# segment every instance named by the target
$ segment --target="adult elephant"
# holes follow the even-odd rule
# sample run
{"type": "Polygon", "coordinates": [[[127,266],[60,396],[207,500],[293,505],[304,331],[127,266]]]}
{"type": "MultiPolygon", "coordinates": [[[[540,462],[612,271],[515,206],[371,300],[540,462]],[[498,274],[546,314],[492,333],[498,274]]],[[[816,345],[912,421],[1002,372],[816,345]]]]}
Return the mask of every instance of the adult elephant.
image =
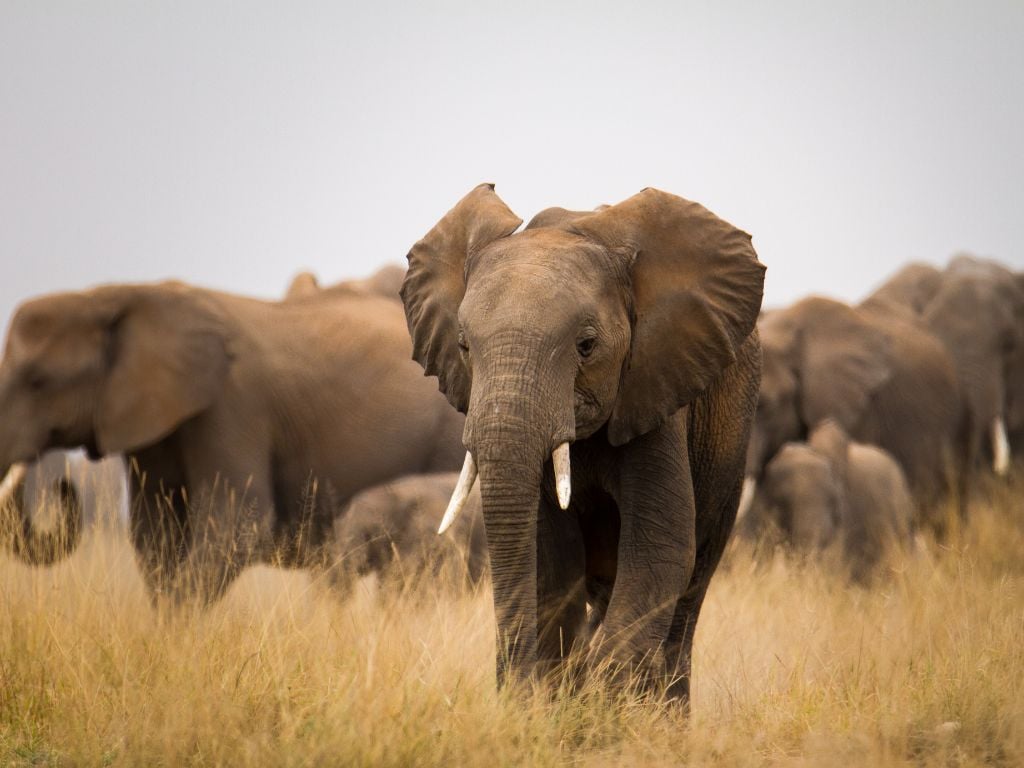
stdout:
{"type": "MultiPolygon", "coordinates": [[[[953,364],[941,342],[908,317],[880,308],[852,307],[835,300],[811,297],[769,315],[759,324],[764,356],[760,398],[747,461],[748,480],[744,499],[749,501],[767,463],[785,443],[805,440],[811,428],[832,417],[854,440],[883,447],[900,462],[925,518],[930,520],[942,499],[952,493],[963,506],[964,439],[966,419],[953,364]]],[[[943,521],[931,520],[941,529],[943,521]]]]}
{"type": "Polygon", "coordinates": [[[784,542],[798,551],[813,552],[835,545],[840,550],[853,578],[859,581],[867,581],[888,552],[910,546],[910,531],[914,506],[904,474],[893,457],[879,448],[851,441],[842,428],[831,419],[814,428],[806,443],[787,443],[767,465],[762,483],[750,511],[739,526],[744,537],[758,542],[766,537],[771,541],[771,531],[779,532],[784,542]]]}
{"type": "Polygon", "coordinates": [[[971,419],[968,447],[973,465],[987,464],[998,474],[1006,474],[1010,464],[1010,444],[1008,438],[1008,421],[1018,422],[1019,401],[1024,394],[1013,391],[1021,389],[1021,361],[1024,356],[1024,291],[1016,275],[998,263],[961,254],[952,259],[943,272],[918,264],[900,271],[865,300],[864,306],[873,306],[884,300],[908,310],[945,345],[953,360],[962,396],[971,419]]]}
{"type": "Polygon", "coordinates": [[[416,359],[435,377],[453,406],[468,415],[463,440],[467,450],[462,479],[444,521],[448,523],[479,473],[497,627],[497,676],[499,684],[563,665],[567,653],[584,645],[587,599],[602,611],[604,621],[589,647],[591,662],[609,661],[615,669],[638,669],[648,682],[665,681],[670,697],[688,698],[691,643],[701,604],[733,524],[742,482],[744,455],[757,395],[760,354],[754,326],[761,302],[764,267],[758,262],[749,237],[697,204],[650,188],[619,204],[589,214],[553,209],[540,213],[522,233],[514,234],[521,222],[486,183],[469,192],[411,251],[402,292],[416,359]]]}
{"type": "MultiPolygon", "coordinates": [[[[50,295],[24,304],[13,318],[0,371],[0,469],[17,473],[44,450],[83,445],[93,458],[123,452],[129,463],[133,498],[129,530],[146,583],[152,593],[215,600],[246,565],[262,561],[297,567],[317,562],[335,514],[358,490],[407,473],[457,469],[461,460],[462,417],[454,414],[412,361],[401,305],[363,292],[325,290],[307,299],[271,303],[172,283],[101,287],[90,291],[50,295]]],[[[26,530],[32,527],[22,507],[26,530]]]]}

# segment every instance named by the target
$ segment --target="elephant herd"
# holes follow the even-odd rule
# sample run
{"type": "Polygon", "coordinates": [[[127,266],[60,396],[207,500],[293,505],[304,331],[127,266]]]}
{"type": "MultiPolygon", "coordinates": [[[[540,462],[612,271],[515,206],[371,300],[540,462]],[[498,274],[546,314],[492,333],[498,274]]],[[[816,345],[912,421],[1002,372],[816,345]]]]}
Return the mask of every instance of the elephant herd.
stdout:
{"type": "Polygon", "coordinates": [[[71,448],[122,467],[128,533],[144,583],[155,601],[209,603],[222,595],[242,570],[256,562],[315,569],[343,595],[361,575],[431,577],[445,567],[474,582],[488,571],[493,595],[498,683],[600,668],[686,701],[694,630],[706,592],[734,528],[751,539],[779,535],[800,549],[840,545],[857,578],[867,578],[890,545],[925,524],[940,530],[950,500],[965,512],[972,477],[984,466],[1005,472],[1024,435],[1024,279],[990,262],[960,257],[943,270],[908,266],[857,307],[813,297],[785,309],[761,312],[764,271],[748,235],[697,204],[652,188],[593,212],[548,208],[524,224],[486,183],[468,192],[408,253],[408,269],[388,267],[370,278],[323,287],[309,272],[297,276],[281,301],[258,300],[176,283],[108,286],[32,299],[20,305],[10,323],[0,375],[0,503],[7,512],[11,551],[33,564],[52,563],[72,553],[89,503],[80,474],[54,472],[62,515],[50,529],[36,524],[27,492],[39,457],[71,448]]]}
{"type": "Polygon", "coordinates": [[[1013,453],[1024,449],[1024,278],[994,261],[959,254],[943,269],[917,263],[906,265],[855,307],[815,296],[763,314],[758,324],[763,348],[763,370],[757,418],[749,446],[746,489],[738,532],[745,537],[763,541],[767,529],[798,549],[816,551],[837,543],[857,577],[866,578],[888,548],[908,543],[910,532],[924,526],[942,537],[954,517],[966,517],[971,490],[983,473],[1007,474],[1013,453]],[[835,446],[846,445],[845,457],[835,446]]]}

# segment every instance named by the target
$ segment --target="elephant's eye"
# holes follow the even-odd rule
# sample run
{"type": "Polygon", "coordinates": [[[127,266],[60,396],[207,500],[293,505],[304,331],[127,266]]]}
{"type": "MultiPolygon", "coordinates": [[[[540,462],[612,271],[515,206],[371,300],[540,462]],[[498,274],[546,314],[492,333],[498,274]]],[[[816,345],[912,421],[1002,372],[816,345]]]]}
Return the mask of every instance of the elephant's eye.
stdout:
{"type": "Polygon", "coordinates": [[[38,392],[43,390],[47,387],[48,379],[41,373],[37,372],[33,372],[28,375],[26,382],[28,387],[31,391],[38,392]]]}
{"type": "Polygon", "coordinates": [[[577,351],[582,358],[586,358],[591,355],[596,345],[596,338],[592,336],[585,336],[577,341],[577,351]]]}
{"type": "Polygon", "coordinates": [[[458,333],[457,342],[460,349],[464,352],[468,352],[468,344],[466,340],[465,332],[461,328],[458,333]]]}

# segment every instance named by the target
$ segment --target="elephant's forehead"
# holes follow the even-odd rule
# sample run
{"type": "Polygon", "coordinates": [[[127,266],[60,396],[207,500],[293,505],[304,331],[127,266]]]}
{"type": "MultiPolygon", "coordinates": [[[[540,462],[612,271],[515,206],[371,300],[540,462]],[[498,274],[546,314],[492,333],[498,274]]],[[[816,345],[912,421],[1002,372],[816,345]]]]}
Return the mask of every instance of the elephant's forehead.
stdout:
{"type": "Polygon", "coordinates": [[[527,230],[499,241],[483,249],[471,259],[467,270],[468,286],[471,290],[476,285],[499,284],[509,291],[516,285],[545,284],[548,292],[565,286],[578,293],[588,286],[597,287],[607,282],[613,265],[606,251],[592,242],[578,235],[554,229],[527,230]]]}

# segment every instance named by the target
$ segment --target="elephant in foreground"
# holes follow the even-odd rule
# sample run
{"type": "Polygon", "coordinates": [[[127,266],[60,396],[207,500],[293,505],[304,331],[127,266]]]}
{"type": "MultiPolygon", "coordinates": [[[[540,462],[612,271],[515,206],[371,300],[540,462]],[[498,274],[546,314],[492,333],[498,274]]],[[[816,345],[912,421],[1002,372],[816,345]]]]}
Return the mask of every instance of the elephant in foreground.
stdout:
{"type": "Polygon", "coordinates": [[[945,345],[953,361],[961,393],[970,418],[968,451],[972,465],[988,465],[1000,476],[1008,471],[1011,457],[1008,433],[1019,419],[1015,403],[1024,397],[1024,380],[1019,372],[1024,364],[1024,288],[1016,275],[998,263],[960,254],[952,260],[943,272],[917,264],[901,270],[864,301],[865,307],[887,302],[908,311],[945,345]]]}
{"type": "MultiPolygon", "coordinates": [[[[132,498],[130,534],[144,579],[152,594],[215,600],[246,565],[262,562],[298,567],[319,563],[336,513],[361,489],[409,473],[457,469],[463,453],[458,441],[463,424],[413,362],[402,310],[397,302],[360,292],[327,290],[308,298],[286,302],[266,302],[174,283],[112,286],[42,297],[21,305],[12,320],[0,372],[0,471],[19,472],[45,450],[83,446],[92,458],[123,452],[128,463],[132,498]]],[[[26,529],[32,528],[26,509],[21,509],[26,529]]]]}
{"type": "MultiPolygon", "coordinates": [[[[382,267],[366,278],[347,280],[335,284],[332,288],[343,287],[358,291],[362,291],[400,301],[399,291],[405,275],[405,268],[400,265],[393,264],[382,267]]],[[[306,271],[298,274],[294,277],[287,290],[285,296],[286,300],[310,296],[324,290],[316,276],[310,272],[306,271]]]]}
{"type": "Polygon", "coordinates": [[[607,663],[614,676],[634,669],[650,687],[664,687],[671,699],[688,699],[691,646],[699,610],[733,525],[742,483],[745,451],[757,396],[760,353],[754,328],[762,297],[764,271],[747,235],[695,203],[652,188],[594,213],[545,210],[517,235],[521,221],[486,183],[472,190],[412,248],[402,294],[416,356],[456,409],[467,414],[463,439],[467,452],[462,476],[444,520],[450,522],[478,475],[491,568],[497,639],[498,685],[562,668],[566,661],[586,654],[591,668],[607,663]],[[586,606],[589,601],[604,619],[595,636],[586,644],[586,606]]]}
{"type": "Polygon", "coordinates": [[[856,441],[879,446],[893,455],[905,473],[924,520],[943,528],[937,513],[944,498],[955,498],[963,515],[967,465],[966,426],[968,422],[952,360],[940,341],[910,318],[883,308],[853,307],[827,298],[809,297],[785,309],[774,311],[759,323],[764,359],[757,415],[749,447],[745,501],[750,500],[768,462],[786,443],[804,441],[817,423],[831,418],[856,441]]]}
{"type": "Polygon", "coordinates": [[[331,546],[333,585],[343,593],[348,591],[354,578],[375,574],[388,581],[403,584],[413,581],[434,580],[442,576],[464,583],[476,584],[487,566],[487,548],[478,491],[471,494],[464,511],[446,532],[438,536],[437,529],[458,480],[458,473],[435,473],[409,476],[363,491],[354,497],[344,512],[335,519],[331,546]]]}
{"type": "Polygon", "coordinates": [[[738,527],[745,538],[760,541],[776,532],[785,543],[802,552],[816,552],[836,544],[855,580],[867,581],[889,552],[910,546],[914,503],[905,477],[899,465],[891,455],[877,447],[853,442],[835,421],[826,420],[811,433],[807,443],[787,443],[768,464],[749,513],[745,515],[738,527]]]}

